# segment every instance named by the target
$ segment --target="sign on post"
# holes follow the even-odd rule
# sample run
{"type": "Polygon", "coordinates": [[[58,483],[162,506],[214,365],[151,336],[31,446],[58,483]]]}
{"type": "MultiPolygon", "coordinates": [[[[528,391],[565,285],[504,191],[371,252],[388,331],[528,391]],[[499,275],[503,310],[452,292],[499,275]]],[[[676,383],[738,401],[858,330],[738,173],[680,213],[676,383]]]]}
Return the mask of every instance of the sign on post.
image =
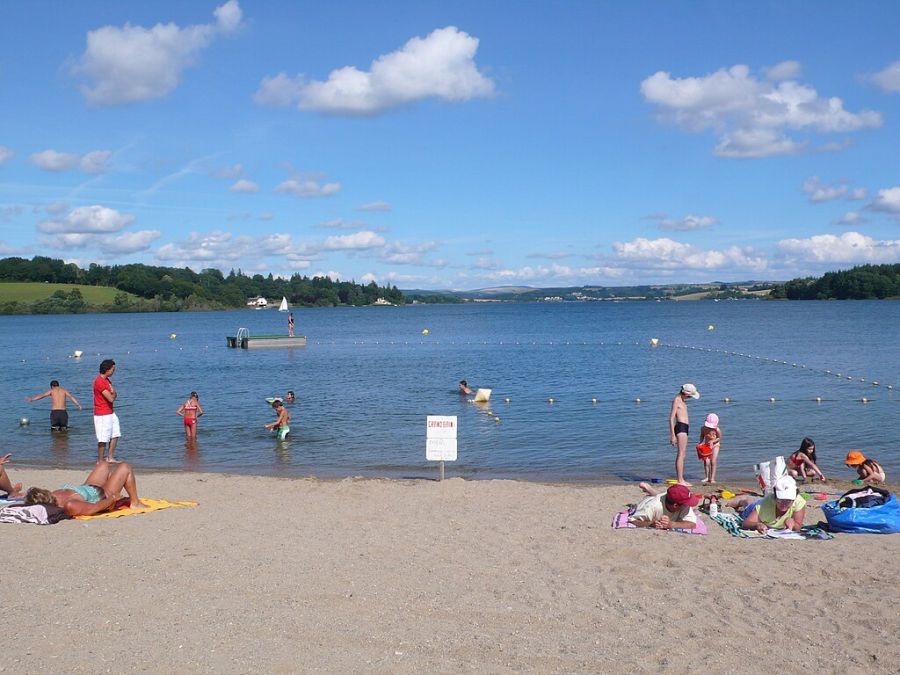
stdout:
{"type": "Polygon", "coordinates": [[[427,416],[426,437],[426,461],[457,461],[457,416],[427,416]]]}

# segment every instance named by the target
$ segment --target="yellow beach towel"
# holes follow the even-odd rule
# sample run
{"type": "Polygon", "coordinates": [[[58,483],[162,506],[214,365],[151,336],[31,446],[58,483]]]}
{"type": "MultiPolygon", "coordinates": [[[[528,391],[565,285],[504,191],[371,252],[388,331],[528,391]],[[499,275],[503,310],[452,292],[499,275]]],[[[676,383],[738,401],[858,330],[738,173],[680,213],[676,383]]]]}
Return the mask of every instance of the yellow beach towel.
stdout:
{"type": "Polygon", "coordinates": [[[128,508],[111,511],[93,515],[80,516],[76,516],[75,519],[82,520],[101,518],[115,518],[146,513],[172,507],[194,507],[198,505],[198,502],[190,501],[172,501],[144,498],[140,500],[145,503],[147,507],[133,509],[128,508]]]}

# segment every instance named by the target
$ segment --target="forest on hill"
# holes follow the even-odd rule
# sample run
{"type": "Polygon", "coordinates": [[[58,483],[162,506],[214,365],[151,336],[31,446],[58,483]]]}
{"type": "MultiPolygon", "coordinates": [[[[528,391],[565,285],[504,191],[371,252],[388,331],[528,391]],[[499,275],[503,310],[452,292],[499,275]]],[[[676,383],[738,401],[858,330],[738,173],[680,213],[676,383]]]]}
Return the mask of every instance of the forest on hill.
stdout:
{"type": "Polygon", "coordinates": [[[811,277],[794,279],[776,286],[772,290],[770,297],[793,300],[839,299],[873,299],[900,298],[900,264],[883,264],[881,265],[864,265],[841,271],[829,272],[818,278],[811,277]]]}
{"type": "Polygon", "coordinates": [[[68,292],[57,290],[41,301],[4,297],[0,303],[0,314],[33,313],[167,311],[227,309],[245,307],[250,297],[261,297],[276,300],[286,297],[292,306],[310,306],[371,305],[380,297],[393,304],[404,304],[405,298],[395,286],[380,286],[374,282],[360,284],[353,281],[334,281],[326,277],[309,277],[296,274],[289,279],[276,278],[272,274],[251,276],[232,270],[226,276],[218,269],[205,269],[198,273],[188,268],[157,267],[138,263],[122,265],[101,265],[93,263],[86,269],[58,259],[36,256],[30,260],[18,257],[0,258],[0,282],[32,282],[107,287],[119,290],[109,304],[88,304],[77,287],[68,292]]]}

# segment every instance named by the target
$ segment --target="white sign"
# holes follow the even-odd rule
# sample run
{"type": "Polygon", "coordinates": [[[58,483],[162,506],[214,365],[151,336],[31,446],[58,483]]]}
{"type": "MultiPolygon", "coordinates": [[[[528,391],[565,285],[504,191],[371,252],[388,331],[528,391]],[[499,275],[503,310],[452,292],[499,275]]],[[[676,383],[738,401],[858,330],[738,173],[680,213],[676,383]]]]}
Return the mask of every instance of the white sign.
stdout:
{"type": "Polygon", "coordinates": [[[457,461],[457,431],[458,425],[456,416],[427,416],[426,431],[426,461],[457,461]]]}

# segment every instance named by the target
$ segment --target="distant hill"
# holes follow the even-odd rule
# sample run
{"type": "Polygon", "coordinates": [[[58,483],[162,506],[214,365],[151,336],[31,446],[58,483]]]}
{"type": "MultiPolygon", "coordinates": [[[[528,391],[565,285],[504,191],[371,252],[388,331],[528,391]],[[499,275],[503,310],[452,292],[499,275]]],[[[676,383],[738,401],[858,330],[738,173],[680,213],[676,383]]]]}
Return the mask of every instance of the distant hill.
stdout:
{"type": "Polygon", "coordinates": [[[636,300],[689,300],[712,299],[755,299],[766,296],[777,283],[770,281],[745,281],[741,282],[715,282],[704,284],[664,284],[629,286],[596,286],[550,287],[504,286],[465,290],[401,290],[409,302],[479,302],[516,301],[573,302],[636,300]]]}

